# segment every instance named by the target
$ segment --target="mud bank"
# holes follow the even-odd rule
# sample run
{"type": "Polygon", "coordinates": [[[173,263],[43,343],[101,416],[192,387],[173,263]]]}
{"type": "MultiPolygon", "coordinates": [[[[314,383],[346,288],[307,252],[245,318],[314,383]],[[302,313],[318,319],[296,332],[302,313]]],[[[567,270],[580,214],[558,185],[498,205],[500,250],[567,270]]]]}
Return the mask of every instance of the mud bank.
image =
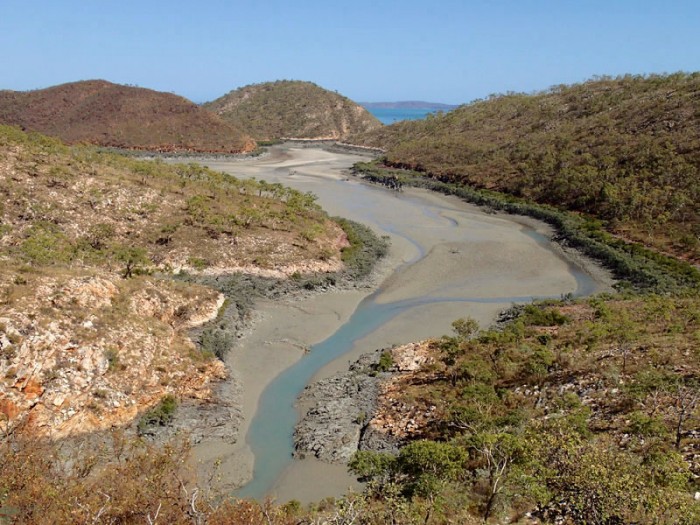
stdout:
{"type": "Polygon", "coordinates": [[[469,315],[485,327],[494,322],[498,313],[515,303],[530,302],[533,298],[556,297],[569,293],[585,295],[610,289],[612,278],[589,259],[571,256],[552,242],[550,227],[528,218],[488,213],[459,199],[413,188],[401,193],[370,185],[349,176],[348,168],[358,160],[358,155],[281,145],[272,147],[264,158],[246,161],[204,160],[209,167],[243,178],[251,177],[284,184],[319,196],[318,202],[327,212],[367,224],[378,234],[390,236],[392,247],[376,278],[377,289],[352,289],[296,299],[263,300],[256,303],[256,327],[239,341],[226,360],[235,382],[241,386],[239,438],[235,441],[205,437],[193,450],[204,471],[216,468],[221,488],[234,488],[251,479],[255,470],[255,481],[238,494],[257,497],[269,495],[281,501],[296,499],[305,502],[338,495],[356,484],[341,465],[328,465],[316,459],[292,460],[293,429],[298,413],[293,404],[308,380],[297,386],[300,377],[321,380],[341,371],[367,351],[449,334],[452,320],[469,315]],[[282,412],[292,420],[282,428],[273,427],[282,412]],[[292,366],[299,372],[294,378],[287,373],[292,366]]]}

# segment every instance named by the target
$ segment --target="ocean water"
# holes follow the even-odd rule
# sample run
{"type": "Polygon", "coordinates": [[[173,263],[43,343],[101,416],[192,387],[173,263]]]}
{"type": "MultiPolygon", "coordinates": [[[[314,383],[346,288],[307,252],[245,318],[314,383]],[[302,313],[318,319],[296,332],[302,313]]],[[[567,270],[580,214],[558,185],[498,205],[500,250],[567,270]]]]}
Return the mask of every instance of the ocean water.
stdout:
{"type": "Polygon", "coordinates": [[[387,125],[404,120],[417,120],[424,119],[429,114],[438,111],[434,109],[418,108],[400,108],[396,109],[382,108],[368,108],[368,111],[381,121],[383,124],[387,125]]]}

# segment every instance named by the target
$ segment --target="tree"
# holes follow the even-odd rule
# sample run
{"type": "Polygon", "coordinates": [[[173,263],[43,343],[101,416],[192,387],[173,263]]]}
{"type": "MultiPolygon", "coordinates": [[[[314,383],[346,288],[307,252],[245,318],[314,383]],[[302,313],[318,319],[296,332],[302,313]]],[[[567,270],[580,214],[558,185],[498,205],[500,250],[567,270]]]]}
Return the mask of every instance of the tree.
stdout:
{"type": "Polygon", "coordinates": [[[697,385],[679,385],[673,393],[673,403],[672,408],[675,414],[675,440],[674,445],[676,450],[680,450],[681,441],[683,436],[685,426],[687,422],[696,416],[696,409],[700,400],[700,392],[697,385]]]}
{"type": "Polygon", "coordinates": [[[117,246],[114,250],[114,258],[118,261],[124,264],[124,268],[122,272],[122,278],[131,278],[135,272],[139,270],[141,266],[149,264],[151,262],[147,255],[146,250],[140,247],[130,246],[117,246]]]}
{"type": "Polygon", "coordinates": [[[397,459],[397,466],[399,471],[406,479],[406,487],[409,494],[418,494],[425,497],[433,497],[445,482],[456,480],[464,470],[467,457],[466,451],[457,445],[425,440],[421,440],[409,444],[402,448],[397,459]]]}
{"type": "Polygon", "coordinates": [[[532,462],[528,486],[537,487],[540,512],[549,520],[567,517],[574,523],[605,524],[629,523],[680,524],[696,523],[700,507],[688,493],[691,474],[687,465],[676,451],[669,452],[659,449],[643,458],[632,452],[618,449],[612,441],[607,439],[584,439],[560,420],[534,429],[528,437],[532,462]]]}
{"type": "Polygon", "coordinates": [[[368,481],[383,482],[388,480],[394,471],[396,466],[396,457],[388,453],[380,453],[372,451],[357,451],[352,457],[348,465],[348,469],[362,481],[368,481]]]}
{"type": "Polygon", "coordinates": [[[459,338],[464,339],[468,339],[475,335],[479,330],[479,325],[477,321],[470,317],[466,317],[455,320],[452,324],[453,329],[459,338]]]}
{"type": "Polygon", "coordinates": [[[498,498],[505,489],[512,466],[522,458],[526,443],[521,438],[509,433],[483,433],[476,438],[476,451],[482,462],[486,475],[488,489],[487,498],[484,506],[483,517],[485,522],[492,514],[498,498]]]}

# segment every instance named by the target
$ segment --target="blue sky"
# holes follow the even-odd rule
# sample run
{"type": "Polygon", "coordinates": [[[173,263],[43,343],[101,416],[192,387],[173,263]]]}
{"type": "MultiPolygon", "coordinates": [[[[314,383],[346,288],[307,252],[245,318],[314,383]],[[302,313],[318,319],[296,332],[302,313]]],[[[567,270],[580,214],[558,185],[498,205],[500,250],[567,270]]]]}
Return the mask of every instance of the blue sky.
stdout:
{"type": "Polygon", "coordinates": [[[498,92],[540,90],[556,84],[582,81],[596,75],[637,74],[700,70],[700,0],[491,0],[431,0],[278,1],[84,0],[0,0],[0,89],[28,90],[76,80],[97,78],[177,93],[200,103],[250,83],[281,79],[309,80],[358,101],[423,100],[460,104],[498,92]]]}

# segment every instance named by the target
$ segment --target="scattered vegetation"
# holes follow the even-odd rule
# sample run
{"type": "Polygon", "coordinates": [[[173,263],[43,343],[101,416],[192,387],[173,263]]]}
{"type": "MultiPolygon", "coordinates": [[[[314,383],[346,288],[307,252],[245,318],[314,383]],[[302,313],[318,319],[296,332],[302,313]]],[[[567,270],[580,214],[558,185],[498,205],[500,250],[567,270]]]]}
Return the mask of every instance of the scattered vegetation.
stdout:
{"type": "Polygon", "coordinates": [[[24,129],[42,133],[58,138],[68,143],[88,143],[110,147],[159,151],[190,151],[232,153],[251,151],[256,147],[254,141],[233,126],[188,100],[176,95],[130,86],[119,85],[101,80],[93,80],[70,83],[26,92],[0,91],[0,124],[19,126],[24,129]]]}
{"type": "Polygon", "coordinates": [[[380,356],[376,369],[379,372],[389,372],[394,365],[394,362],[390,351],[383,351],[380,356]]]}
{"type": "MultiPolygon", "coordinates": [[[[696,523],[700,517],[700,504],[692,498],[698,488],[700,443],[697,427],[700,422],[700,355],[697,351],[700,331],[700,302],[697,297],[615,296],[576,301],[550,302],[524,307],[519,317],[498,330],[466,331],[472,337],[446,337],[430,342],[433,359],[402,383],[395,405],[429,415],[396,456],[366,451],[358,452],[348,467],[368,483],[368,500],[390,513],[423,508],[426,523],[514,518],[527,512],[545,522],[606,524],[615,523],[696,523]]],[[[385,519],[387,523],[415,523],[385,519]]]]}
{"type": "Polygon", "coordinates": [[[297,269],[297,279],[260,278],[252,288],[268,286],[280,293],[300,285],[307,289],[333,285],[339,273],[312,274],[317,268],[340,271],[342,229],[319,208],[313,195],[256,180],[241,180],[192,164],[170,166],[158,161],[142,161],[82,146],[71,147],[46,136],[0,125],[0,308],[3,320],[0,341],[0,396],[0,433],[16,427],[26,418],[36,423],[30,431],[60,437],[129,423],[135,412],[151,405],[162,393],[205,399],[212,395],[211,384],[225,376],[224,366],[214,357],[223,358],[256,296],[235,283],[241,270],[262,270],[283,275],[297,269]],[[208,317],[220,299],[217,291],[197,285],[198,280],[233,294],[231,313],[195,334],[202,351],[197,351],[186,331],[208,317]],[[44,355],[47,347],[53,349],[49,359],[44,355]],[[177,270],[182,282],[172,280],[177,270]],[[47,403],[35,402],[40,395],[47,403]]]}
{"type": "MultiPolygon", "coordinates": [[[[368,178],[428,187],[504,211],[531,215],[553,224],[564,240],[603,262],[645,295],[637,295],[623,285],[618,294],[578,300],[549,301],[520,308],[509,322],[484,331],[469,317],[453,322],[454,334],[428,342],[431,358],[416,372],[401,376],[392,410],[419,414],[397,455],[359,451],[348,466],[368,484],[366,492],[302,509],[296,501],[283,506],[231,500],[204,493],[186,468],[187,447],[171,444],[159,449],[118,436],[105,454],[116,461],[100,462],[90,455],[67,459],[56,446],[13,437],[0,442],[0,513],[19,522],[45,521],[48,515],[57,523],[84,521],[259,524],[346,523],[390,525],[497,522],[687,524],[700,523],[700,503],[694,499],[700,480],[700,276],[696,268],[641,245],[624,242],[622,236],[698,261],[698,128],[692,104],[698,96],[698,75],[604,78],[535,95],[499,95],[422,122],[396,124],[365,140],[389,148],[386,160],[356,167],[368,178]]],[[[168,250],[204,236],[239,246],[252,231],[283,232],[317,256],[325,256],[317,242],[329,226],[310,196],[261,182],[238,181],[193,165],[170,168],[63,146],[47,138],[0,127],[0,147],[5,152],[0,204],[3,257],[17,266],[1,296],[6,303],[32,281],[27,272],[90,264],[115,265],[125,278],[165,261],[168,250]],[[76,228],[72,209],[40,197],[44,192],[69,190],[96,214],[119,202],[120,218],[76,228]],[[120,198],[114,187],[128,181],[153,198],[120,198]],[[95,184],[96,170],[108,175],[109,184],[95,184]],[[163,204],[174,187],[178,205],[163,204]],[[120,258],[131,248],[145,251],[120,258]]],[[[341,254],[353,275],[364,276],[388,247],[368,230],[339,218],[351,245],[341,254]]],[[[239,312],[247,311],[256,293],[283,293],[273,281],[236,275],[216,282],[239,312]]],[[[141,419],[140,432],[169,422],[176,407],[175,397],[167,396],[141,419]]],[[[231,336],[217,325],[204,331],[199,341],[206,352],[222,356],[231,336]]],[[[323,284],[296,274],[293,285],[312,288],[323,284]]],[[[382,354],[377,369],[386,372],[394,366],[390,353],[382,354]]],[[[105,355],[109,368],[120,365],[117,353],[105,355]]],[[[362,412],[356,419],[364,425],[370,417],[362,412]]],[[[190,257],[192,267],[204,265],[190,257]]]]}
{"type": "Polygon", "coordinates": [[[301,523],[358,524],[382,523],[381,513],[372,510],[364,497],[356,495],[340,501],[325,500],[311,509],[303,509],[297,500],[281,505],[234,499],[228,495],[213,494],[193,481],[193,473],[188,463],[190,450],[187,442],[175,442],[159,447],[138,439],[130,439],[115,431],[106,445],[94,453],[78,458],[69,457],[55,445],[20,439],[0,445],[0,521],[19,523],[48,523],[55,524],[94,523],[146,524],[165,523],[180,525],[199,523],[237,525],[297,525],[301,523]],[[106,458],[117,458],[105,466],[102,461],[106,458]]]}
{"type": "Polygon", "coordinates": [[[256,140],[269,144],[281,138],[297,138],[312,139],[316,138],[335,139],[343,138],[352,133],[360,133],[381,127],[381,123],[365,109],[347,98],[308,82],[284,80],[250,85],[235,90],[211,102],[204,104],[205,108],[217,114],[234,126],[253,136],[256,140]]]}
{"type": "Polygon", "coordinates": [[[242,266],[255,264],[255,260],[264,258],[268,266],[329,258],[340,255],[333,243],[339,232],[315,203],[315,197],[279,185],[251,180],[241,180],[192,164],[170,166],[158,161],[140,161],[83,147],[68,147],[55,140],[36,134],[26,134],[13,127],[0,127],[0,194],[2,198],[3,254],[30,266],[106,267],[117,271],[126,278],[156,269],[168,271],[186,265],[196,271],[237,262],[242,266]]]}
{"type": "Polygon", "coordinates": [[[514,214],[528,215],[551,224],[556,230],[560,240],[599,261],[614,272],[616,277],[637,288],[659,292],[682,292],[686,290],[700,288],[700,272],[692,264],[638,244],[626,241],[606,231],[603,222],[596,218],[558,209],[548,205],[533,203],[510,195],[455,183],[449,183],[431,179],[416,171],[388,168],[380,160],[369,163],[357,163],[353,168],[355,173],[372,181],[382,183],[386,179],[399,181],[403,184],[429,189],[450,195],[455,195],[469,202],[514,214]]]}
{"type": "Polygon", "coordinates": [[[573,86],[556,86],[547,91],[530,95],[511,93],[473,102],[448,113],[429,117],[424,121],[403,122],[351,138],[352,142],[387,148],[385,164],[390,167],[410,169],[436,180],[498,191],[539,203],[596,216],[614,234],[698,261],[700,257],[700,177],[700,135],[696,107],[700,84],[700,73],[678,73],[669,75],[601,77],[573,86]]]}
{"type": "MultiPolygon", "coordinates": [[[[696,524],[700,518],[700,505],[692,496],[698,488],[700,437],[696,431],[700,417],[698,382],[700,378],[700,303],[697,298],[626,294],[579,300],[549,301],[523,308],[519,316],[499,329],[480,330],[467,318],[455,323],[456,335],[430,341],[432,359],[403,383],[396,406],[417,407],[428,416],[396,455],[363,451],[356,454],[348,467],[368,483],[366,492],[301,508],[297,501],[284,505],[234,500],[207,492],[188,471],[187,446],[174,443],[158,448],[114,434],[113,444],[96,454],[70,458],[55,445],[17,440],[0,444],[0,508],[8,509],[20,523],[51,516],[55,523],[75,522],[76,516],[133,523],[166,518],[171,524],[191,522],[289,525],[303,523],[341,523],[403,525],[465,523],[580,523],[696,524]],[[104,457],[119,458],[117,462],[99,463],[104,457]]],[[[166,424],[176,405],[165,400],[147,417],[150,425],[166,424]]]]}
{"type": "Polygon", "coordinates": [[[174,416],[177,406],[177,399],[172,395],[165,395],[157,405],[144,413],[139,420],[138,425],[138,430],[139,434],[144,434],[152,431],[154,427],[161,426],[165,426],[171,422],[174,416]]]}

